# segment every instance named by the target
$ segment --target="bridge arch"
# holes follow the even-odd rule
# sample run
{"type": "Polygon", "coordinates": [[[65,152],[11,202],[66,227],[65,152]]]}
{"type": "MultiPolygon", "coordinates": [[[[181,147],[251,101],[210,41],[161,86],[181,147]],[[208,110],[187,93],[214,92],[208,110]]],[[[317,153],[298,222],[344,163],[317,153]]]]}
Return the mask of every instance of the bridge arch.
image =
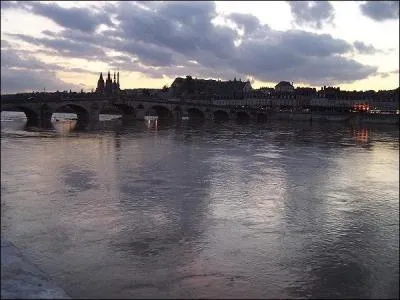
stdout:
{"type": "Polygon", "coordinates": [[[53,112],[64,112],[66,108],[72,111],[77,115],[77,122],[75,128],[76,129],[80,130],[81,129],[85,129],[90,122],[91,118],[90,113],[86,108],[77,104],[67,103],[61,105],[56,107],[53,112]]]}
{"type": "Polygon", "coordinates": [[[226,111],[222,110],[216,110],[215,112],[214,110],[213,116],[215,121],[219,122],[220,121],[228,121],[229,119],[229,115],[226,111]]]}
{"type": "Polygon", "coordinates": [[[267,122],[268,118],[267,119],[267,114],[263,113],[258,113],[256,116],[256,118],[257,122],[262,123],[263,123],[267,122]]]}
{"type": "Polygon", "coordinates": [[[152,111],[156,113],[160,121],[161,120],[173,120],[173,114],[171,110],[164,106],[160,105],[153,105],[147,110],[146,114],[152,111]]]}
{"type": "Polygon", "coordinates": [[[136,117],[136,109],[132,106],[128,104],[117,104],[113,103],[113,107],[115,107],[121,114],[123,119],[135,119],[136,117]]]}
{"type": "Polygon", "coordinates": [[[30,108],[23,106],[16,105],[13,110],[20,112],[22,112],[25,114],[27,121],[26,126],[38,126],[40,122],[40,117],[39,112],[36,111],[30,108]]]}
{"type": "Polygon", "coordinates": [[[247,112],[243,111],[238,111],[236,114],[237,121],[242,122],[248,122],[250,120],[250,116],[247,112]]]}
{"type": "Polygon", "coordinates": [[[42,106],[41,104],[40,111],[41,127],[50,128],[52,127],[51,119],[53,113],[51,107],[47,104],[43,104],[42,106]]]}
{"type": "Polygon", "coordinates": [[[192,108],[188,108],[187,111],[188,112],[189,120],[198,121],[204,121],[205,119],[205,115],[203,111],[197,108],[191,107],[192,108]]]}

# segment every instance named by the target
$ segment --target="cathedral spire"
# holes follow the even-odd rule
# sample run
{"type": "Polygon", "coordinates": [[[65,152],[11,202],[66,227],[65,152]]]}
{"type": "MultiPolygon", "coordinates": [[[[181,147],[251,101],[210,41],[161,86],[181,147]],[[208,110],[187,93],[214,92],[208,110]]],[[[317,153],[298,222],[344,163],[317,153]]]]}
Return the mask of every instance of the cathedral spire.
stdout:
{"type": "Polygon", "coordinates": [[[119,70],[117,73],[117,83],[119,87],[119,70]]]}

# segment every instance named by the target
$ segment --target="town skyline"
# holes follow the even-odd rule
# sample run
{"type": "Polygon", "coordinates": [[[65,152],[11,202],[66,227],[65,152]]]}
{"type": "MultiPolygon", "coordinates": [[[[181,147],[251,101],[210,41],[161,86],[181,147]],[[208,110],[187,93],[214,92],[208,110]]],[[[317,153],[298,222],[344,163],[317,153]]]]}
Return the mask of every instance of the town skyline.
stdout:
{"type": "Polygon", "coordinates": [[[230,80],[234,78],[245,80],[249,79],[253,88],[272,87],[281,81],[294,82],[295,86],[319,88],[323,86],[334,86],[346,90],[391,90],[399,87],[399,7],[396,1],[342,2],[314,1],[294,2],[258,2],[254,3],[234,2],[99,2],[24,2],[2,1],[1,93],[42,91],[44,87],[48,91],[68,89],[89,91],[96,88],[96,83],[100,72],[121,72],[121,89],[148,88],[160,88],[165,85],[170,86],[175,78],[190,75],[194,78],[230,80]]]}

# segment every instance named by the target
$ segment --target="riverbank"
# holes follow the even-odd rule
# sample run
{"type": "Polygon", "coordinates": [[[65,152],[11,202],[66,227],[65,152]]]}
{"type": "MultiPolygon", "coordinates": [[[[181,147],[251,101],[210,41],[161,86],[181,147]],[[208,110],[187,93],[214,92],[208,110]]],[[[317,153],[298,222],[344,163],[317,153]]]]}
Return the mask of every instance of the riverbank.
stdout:
{"type": "Polygon", "coordinates": [[[60,288],[42,271],[25,257],[17,247],[16,247],[10,242],[1,240],[1,299],[71,299],[64,290],[60,288]]]}

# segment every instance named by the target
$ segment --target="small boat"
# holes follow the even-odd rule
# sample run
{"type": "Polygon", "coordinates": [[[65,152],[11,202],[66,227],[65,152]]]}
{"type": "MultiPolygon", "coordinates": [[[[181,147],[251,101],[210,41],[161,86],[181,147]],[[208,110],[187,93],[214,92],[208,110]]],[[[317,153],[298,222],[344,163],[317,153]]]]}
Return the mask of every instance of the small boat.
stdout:
{"type": "Polygon", "coordinates": [[[189,120],[189,115],[187,114],[183,114],[183,116],[181,118],[182,121],[186,121],[189,120]]]}

